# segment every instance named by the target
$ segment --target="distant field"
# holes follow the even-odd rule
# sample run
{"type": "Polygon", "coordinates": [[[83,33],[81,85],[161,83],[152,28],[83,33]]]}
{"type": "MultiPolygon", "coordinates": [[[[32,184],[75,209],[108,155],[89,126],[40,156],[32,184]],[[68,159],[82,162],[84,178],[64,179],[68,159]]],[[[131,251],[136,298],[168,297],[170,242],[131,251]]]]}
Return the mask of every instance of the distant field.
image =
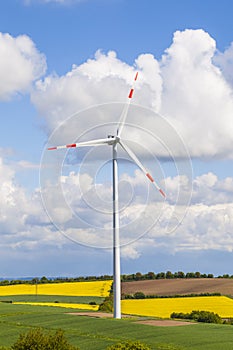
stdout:
{"type": "Polygon", "coordinates": [[[89,296],[104,297],[108,296],[111,288],[112,283],[111,279],[107,281],[74,282],[70,283],[50,283],[33,285],[29,284],[21,284],[4,286],[0,286],[0,296],[23,295],[53,295],[76,296],[89,296]]]}
{"type": "Polygon", "coordinates": [[[164,298],[146,299],[122,300],[122,312],[126,314],[148,316],[165,318],[169,318],[172,312],[177,312],[188,313],[194,310],[203,310],[212,312],[217,313],[220,317],[225,318],[233,318],[233,299],[223,296],[212,296],[206,297],[196,297],[174,298],[164,298]]]}
{"type": "Polygon", "coordinates": [[[198,294],[203,293],[220,293],[223,295],[229,295],[233,296],[233,279],[221,278],[194,278],[190,279],[164,279],[139,281],[125,282],[122,283],[122,294],[133,294],[136,292],[142,292],[146,295],[157,295],[161,296],[163,295],[190,294],[194,293],[198,294]]]}

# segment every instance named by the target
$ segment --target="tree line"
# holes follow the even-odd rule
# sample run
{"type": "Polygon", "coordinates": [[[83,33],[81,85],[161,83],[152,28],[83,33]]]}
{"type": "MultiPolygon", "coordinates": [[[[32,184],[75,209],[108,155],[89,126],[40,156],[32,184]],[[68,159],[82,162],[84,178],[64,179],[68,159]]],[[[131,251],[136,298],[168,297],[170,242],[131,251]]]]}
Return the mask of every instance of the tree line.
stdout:
{"type": "MultiPolygon", "coordinates": [[[[216,278],[212,273],[207,273],[209,274],[197,272],[188,272],[186,273],[182,271],[173,272],[169,271],[161,272],[157,273],[153,272],[148,272],[144,274],[140,272],[138,272],[131,274],[125,274],[121,275],[121,282],[136,281],[145,280],[166,279],[174,279],[181,278],[185,279],[192,278],[216,278]]],[[[106,275],[96,276],[91,276],[67,277],[58,277],[52,278],[44,276],[40,278],[36,277],[29,279],[11,279],[13,280],[4,279],[0,280],[0,285],[4,285],[27,284],[36,284],[51,283],[74,282],[97,281],[111,280],[114,277],[111,275],[106,275]]],[[[224,274],[216,277],[219,278],[233,278],[233,275],[224,274]]]]}
{"type": "Polygon", "coordinates": [[[199,272],[188,272],[186,273],[182,271],[178,271],[173,273],[170,271],[166,271],[168,272],[158,272],[160,273],[149,272],[145,274],[143,274],[140,272],[133,274],[126,275],[122,275],[122,281],[132,281],[145,280],[164,279],[186,278],[214,278],[214,275],[210,273],[206,274],[206,273],[203,274],[199,272]]]}

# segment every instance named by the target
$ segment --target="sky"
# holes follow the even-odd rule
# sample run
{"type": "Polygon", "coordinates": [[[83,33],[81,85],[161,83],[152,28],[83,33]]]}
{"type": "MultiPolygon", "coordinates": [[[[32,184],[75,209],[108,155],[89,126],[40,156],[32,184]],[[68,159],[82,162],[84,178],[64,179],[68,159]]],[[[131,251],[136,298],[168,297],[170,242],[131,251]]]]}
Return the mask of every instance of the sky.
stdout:
{"type": "Polygon", "coordinates": [[[122,138],[166,193],[165,200],[125,152],[119,148],[119,202],[122,274],[153,271],[197,271],[219,275],[226,273],[233,275],[233,177],[232,173],[233,157],[233,29],[232,16],[233,4],[231,0],[164,0],[11,0],[0,3],[0,178],[0,278],[75,276],[112,274],[112,191],[111,148],[106,146],[48,151],[48,147],[107,137],[115,133],[128,100],[127,96],[133,85],[134,93],[122,132],[122,138]],[[139,79],[133,82],[137,71],[139,79]]]}

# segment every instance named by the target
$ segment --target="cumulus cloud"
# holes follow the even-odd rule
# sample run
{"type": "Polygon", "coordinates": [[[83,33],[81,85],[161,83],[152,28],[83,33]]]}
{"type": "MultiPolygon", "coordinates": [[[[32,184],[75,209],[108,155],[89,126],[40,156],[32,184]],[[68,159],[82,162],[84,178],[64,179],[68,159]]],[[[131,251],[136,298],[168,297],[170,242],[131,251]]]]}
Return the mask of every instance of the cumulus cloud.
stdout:
{"type": "MultiPolygon", "coordinates": [[[[223,158],[225,157],[232,158],[233,126],[232,122],[233,108],[232,86],[230,83],[232,71],[231,67],[232,45],[223,55],[217,51],[215,40],[204,30],[186,30],[175,32],[171,46],[167,48],[161,59],[156,59],[151,53],[143,54],[136,58],[133,67],[121,61],[113,50],[106,54],[98,51],[94,58],[88,60],[79,66],[73,65],[72,70],[63,76],[53,75],[48,76],[43,80],[38,81],[32,96],[32,100],[45,120],[48,134],[71,115],[93,105],[116,102],[125,103],[136,70],[139,70],[139,77],[135,87],[134,102],[164,116],[173,129],[184,141],[192,157],[206,158],[211,157],[223,158]]],[[[157,121],[143,115],[143,122],[139,111],[134,111],[134,115],[129,116],[128,123],[133,123],[151,130],[151,124],[156,131],[156,135],[164,145],[173,150],[173,157],[186,156],[172,145],[172,134],[157,121]]],[[[80,115],[78,127],[81,133],[89,128],[91,124],[87,122],[98,120],[86,114],[82,121],[80,115]]],[[[116,113],[101,115],[99,121],[109,123],[119,120],[119,107],[116,113]]],[[[167,156],[162,152],[158,151],[158,155],[167,156]]],[[[141,138],[139,133],[135,137],[141,138]]]]}
{"type": "Polygon", "coordinates": [[[214,58],[214,62],[221,70],[224,77],[228,83],[232,86],[233,86],[233,43],[231,43],[229,47],[222,53],[223,52],[217,51],[217,52],[214,58]]]}
{"type": "MultiPolygon", "coordinates": [[[[120,226],[122,250],[122,257],[126,259],[138,259],[142,253],[153,247],[161,251],[172,252],[187,250],[212,250],[233,251],[233,207],[232,203],[233,181],[232,176],[220,180],[214,173],[208,173],[195,177],[193,181],[185,176],[178,176],[166,178],[168,198],[166,202],[162,203],[159,197],[143,177],[140,171],[136,169],[134,173],[121,173],[120,178],[120,226]],[[175,200],[178,185],[181,196],[187,196],[187,189],[193,187],[191,203],[187,205],[186,198],[181,198],[179,204],[175,200]],[[130,195],[125,199],[124,192],[130,195]],[[193,186],[189,185],[189,181],[193,182],[193,186]]],[[[50,182],[42,190],[44,205],[42,208],[40,192],[36,190],[30,194],[15,181],[15,167],[7,165],[1,157],[0,168],[0,202],[1,206],[0,217],[1,249],[20,251],[35,251],[44,247],[69,247],[70,241],[80,243],[88,247],[95,247],[110,250],[112,246],[112,190],[111,183],[103,181],[85,172],[70,171],[60,175],[60,185],[50,182]],[[45,208],[48,212],[50,219],[46,215],[45,208]]]]}
{"type": "Polygon", "coordinates": [[[202,30],[186,30],[183,32],[176,32],[171,47],[167,49],[165,54],[162,59],[162,72],[164,93],[162,99],[162,105],[161,112],[169,118],[174,124],[179,133],[182,135],[189,150],[192,156],[199,157],[217,156],[232,157],[232,152],[229,146],[232,142],[232,117],[233,105],[232,90],[218,67],[212,63],[216,50],[216,43],[208,34],[202,30]]]}
{"type": "Polygon", "coordinates": [[[3,100],[9,99],[13,95],[17,93],[23,93],[29,91],[32,83],[33,82],[44,74],[46,70],[46,63],[45,56],[39,52],[31,39],[25,35],[21,35],[17,37],[13,37],[9,34],[0,33],[0,73],[1,77],[0,86],[0,99],[3,100]]]}
{"type": "MultiPolygon", "coordinates": [[[[165,251],[174,252],[182,250],[202,250],[208,249],[233,251],[233,208],[232,201],[233,179],[229,177],[220,180],[214,173],[207,173],[196,177],[193,181],[183,175],[165,178],[166,190],[168,195],[166,203],[162,203],[152,187],[148,188],[146,179],[144,179],[140,171],[136,170],[133,174],[121,173],[119,190],[120,200],[120,230],[123,258],[138,259],[142,252],[151,247],[165,251]],[[187,200],[187,194],[193,186],[192,196],[189,204],[187,200]],[[175,200],[177,196],[177,186],[181,194],[179,202],[175,200]],[[130,196],[124,196],[125,192],[130,196]]],[[[58,188],[53,185],[45,190],[44,201],[51,219],[64,235],[75,242],[94,247],[103,248],[112,248],[112,189],[111,185],[96,183],[96,178],[86,173],[72,172],[61,176],[62,188],[58,188]],[[62,222],[56,215],[56,208],[62,210],[63,206],[68,217],[62,217],[62,222]]]]}
{"type": "Polygon", "coordinates": [[[2,157],[0,159],[0,179],[1,183],[0,192],[0,219],[1,249],[15,249],[20,247],[24,247],[28,249],[31,247],[39,246],[51,243],[55,244],[56,240],[60,238],[55,236],[52,226],[42,206],[40,194],[39,190],[35,190],[32,194],[30,194],[16,182],[14,166],[7,165],[2,157]]]}

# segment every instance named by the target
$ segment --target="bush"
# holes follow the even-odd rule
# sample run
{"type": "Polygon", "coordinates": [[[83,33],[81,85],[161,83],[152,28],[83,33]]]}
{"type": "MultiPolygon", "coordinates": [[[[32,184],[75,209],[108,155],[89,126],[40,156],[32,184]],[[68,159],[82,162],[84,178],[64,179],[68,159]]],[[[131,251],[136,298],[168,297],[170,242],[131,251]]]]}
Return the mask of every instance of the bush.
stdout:
{"type": "Polygon", "coordinates": [[[143,292],[137,292],[135,293],[134,294],[134,299],[145,299],[146,296],[145,295],[143,292]]]}
{"type": "Polygon", "coordinates": [[[104,302],[99,305],[99,311],[106,312],[113,312],[113,297],[111,294],[110,296],[105,298],[104,302]]]}
{"type": "Polygon", "coordinates": [[[79,350],[79,348],[70,345],[64,335],[64,333],[62,330],[58,330],[54,333],[49,332],[45,334],[41,329],[32,329],[27,333],[21,334],[15,344],[11,348],[11,350],[79,350]]]}
{"type": "Polygon", "coordinates": [[[219,324],[223,322],[222,321],[221,317],[217,314],[213,312],[203,311],[192,311],[190,315],[191,319],[195,320],[199,322],[211,323],[215,323],[219,324]]]}
{"type": "Polygon", "coordinates": [[[107,348],[107,350],[140,350],[151,350],[151,348],[144,344],[138,341],[134,342],[130,341],[129,341],[122,343],[118,343],[107,348]]]}
{"type": "Polygon", "coordinates": [[[172,318],[187,319],[193,320],[197,322],[212,323],[222,324],[222,320],[221,317],[217,314],[213,312],[205,311],[198,311],[194,310],[190,313],[177,313],[173,312],[170,317],[172,318]]]}

